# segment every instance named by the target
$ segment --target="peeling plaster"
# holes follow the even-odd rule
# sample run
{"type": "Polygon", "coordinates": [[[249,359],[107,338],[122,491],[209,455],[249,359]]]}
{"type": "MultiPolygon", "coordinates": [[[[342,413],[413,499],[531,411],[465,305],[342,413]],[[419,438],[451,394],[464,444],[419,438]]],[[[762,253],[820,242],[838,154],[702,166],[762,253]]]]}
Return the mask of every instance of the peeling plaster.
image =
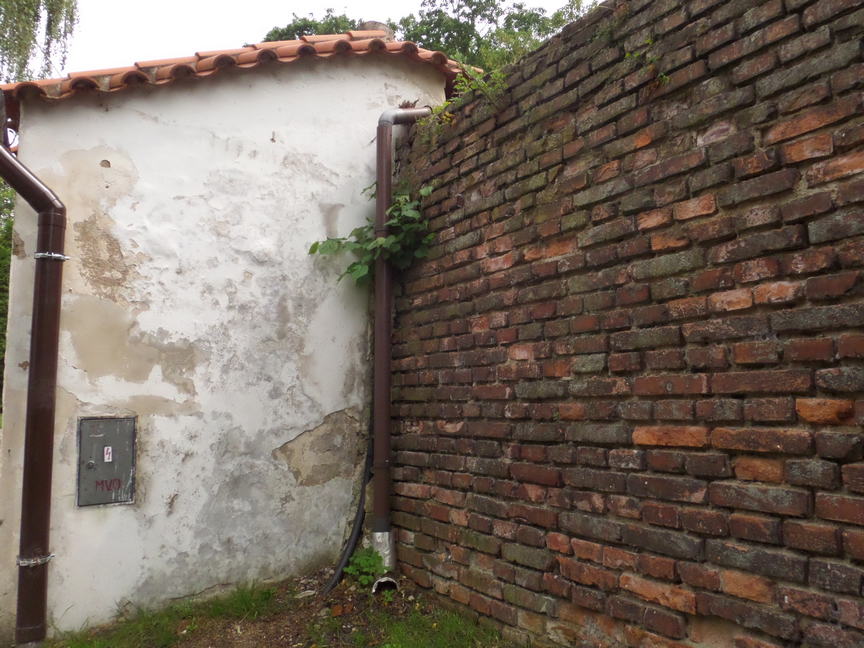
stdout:
{"type": "Polygon", "coordinates": [[[349,409],[333,413],[325,417],[322,424],[301,434],[272,451],[273,458],[285,462],[299,486],[318,486],[338,477],[349,479],[356,471],[356,467],[363,454],[363,445],[358,430],[361,425],[358,411],[349,409]]]}

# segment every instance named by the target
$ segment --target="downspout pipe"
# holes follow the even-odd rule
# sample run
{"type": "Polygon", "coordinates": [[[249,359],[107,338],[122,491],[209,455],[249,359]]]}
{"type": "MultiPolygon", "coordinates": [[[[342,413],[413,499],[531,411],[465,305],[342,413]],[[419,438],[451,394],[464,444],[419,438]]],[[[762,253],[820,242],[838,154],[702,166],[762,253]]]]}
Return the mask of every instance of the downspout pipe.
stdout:
{"type": "MultiPolygon", "coordinates": [[[[388,261],[379,257],[375,262],[374,283],[374,358],[373,381],[373,493],[372,545],[383,558],[385,567],[389,572],[396,568],[395,539],[391,525],[390,499],[391,483],[391,400],[392,268],[388,261]]],[[[393,144],[392,132],[394,125],[407,125],[431,114],[431,108],[389,109],[379,117],[377,136],[376,207],[374,229],[377,238],[387,236],[387,211],[392,203],[393,144]]]]}
{"type": "Polygon", "coordinates": [[[38,226],[31,326],[28,386],[25,420],[25,438],[22,493],[16,625],[16,644],[42,641],[46,635],[48,561],[53,557],[49,550],[49,539],[56,390],[62,273],[66,217],[66,208],[56,195],[28,169],[4,146],[0,146],[0,175],[38,213],[38,226]]]}

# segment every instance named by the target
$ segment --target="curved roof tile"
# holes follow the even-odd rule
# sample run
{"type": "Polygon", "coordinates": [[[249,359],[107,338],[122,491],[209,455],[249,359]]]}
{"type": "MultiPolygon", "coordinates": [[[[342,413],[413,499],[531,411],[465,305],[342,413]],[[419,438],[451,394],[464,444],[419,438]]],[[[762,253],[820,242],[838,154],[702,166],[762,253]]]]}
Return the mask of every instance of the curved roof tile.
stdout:
{"type": "Polygon", "coordinates": [[[160,85],[169,84],[180,78],[202,78],[210,76],[227,67],[252,68],[275,61],[282,63],[292,63],[302,58],[324,58],[361,55],[400,56],[421,64],[430,65],[443,73],[449,84],[459,71],[459,64],[449,59],[445,54],[420,48],[411,41],[390,41],[385,30],[354,30],[341,34],[328,34],[304,36],[296,40],[264,42],[239,48],[197,52],[191,56],[135,62],[132,66],[69,73],[66,77],[0,85],[0,89],[10,98],[18,100],[24,96],[37,96],[44,99],[57,100],[68,98],[80,91],[114,92],[142,85],[160,85]]]}

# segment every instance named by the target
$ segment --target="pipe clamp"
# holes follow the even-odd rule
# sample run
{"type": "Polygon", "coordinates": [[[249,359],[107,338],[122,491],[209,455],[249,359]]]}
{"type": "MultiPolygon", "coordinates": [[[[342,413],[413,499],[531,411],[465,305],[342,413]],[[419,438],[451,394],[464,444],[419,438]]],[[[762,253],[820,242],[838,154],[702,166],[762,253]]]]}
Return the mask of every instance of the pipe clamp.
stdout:
{"type": "Polygon", "coordinates": [[[56,556],[52,553],[46,556],[42,556],[31,558],[21,558],[20,555],[17,559],[17,565],[20,567],[32,567],[41,566],[46,564],[56,556]]]}
{"type": "Polygon", "coordinates": [[[71,258],[62,254],[50,252],[38,252],[34,254],[34,259],[44,259],[64,261],[65,262],[71,258]]]}

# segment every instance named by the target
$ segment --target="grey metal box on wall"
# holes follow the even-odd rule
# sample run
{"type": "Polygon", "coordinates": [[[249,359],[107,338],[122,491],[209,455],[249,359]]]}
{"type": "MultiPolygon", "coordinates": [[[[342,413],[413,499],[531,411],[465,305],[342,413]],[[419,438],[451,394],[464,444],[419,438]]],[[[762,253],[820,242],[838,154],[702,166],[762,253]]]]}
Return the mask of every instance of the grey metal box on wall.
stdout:
{"type": "Polygon", "coordinates": [[[80,418],[78,428],[78,444],[79,450],[77,503],[80,507],[104,504],[129,503],[134,501],[136,421],[135,417],[123,418],[80,418]]]}

